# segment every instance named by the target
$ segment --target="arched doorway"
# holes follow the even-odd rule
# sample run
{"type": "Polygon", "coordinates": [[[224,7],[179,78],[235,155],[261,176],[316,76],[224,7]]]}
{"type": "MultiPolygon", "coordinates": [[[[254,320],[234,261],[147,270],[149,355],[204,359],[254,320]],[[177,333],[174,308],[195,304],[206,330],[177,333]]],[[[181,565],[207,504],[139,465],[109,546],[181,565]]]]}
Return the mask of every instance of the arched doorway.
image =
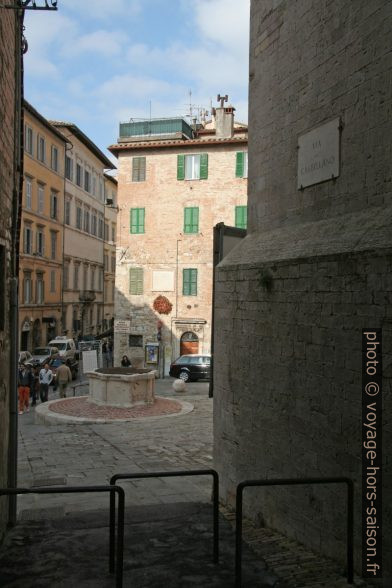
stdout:
{"type": "Polygon", "coordinates": [[[30,326],[30,322],[29,318],[25,318],[25,319],[22,324],[20,342],[20,350],[29,350],[29,346],[30,326]]]}
{"type": "Polygon", "coordinates": [[[190,331],[184,333],[181,337],[180,344],[180,355],[191,354],[198,354],[199,350],[199,341],[198,336],[194,333],[190,331]]]}

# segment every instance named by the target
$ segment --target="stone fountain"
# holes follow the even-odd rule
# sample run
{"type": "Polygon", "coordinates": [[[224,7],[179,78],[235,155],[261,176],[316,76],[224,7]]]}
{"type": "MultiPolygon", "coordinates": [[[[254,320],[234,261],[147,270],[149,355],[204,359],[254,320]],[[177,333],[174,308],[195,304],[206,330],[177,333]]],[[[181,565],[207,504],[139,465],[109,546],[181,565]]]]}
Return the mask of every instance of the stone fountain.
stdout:
{"type": "Polygon", "coordinates": [[[89,381],[89,401],[98,405],[128,408],[143,405],[152,406],[155,401],[155,386],[156,370],[141,368],[134,368],[114,367],[112,368],[101,368],[86,374],[89,381]]]}

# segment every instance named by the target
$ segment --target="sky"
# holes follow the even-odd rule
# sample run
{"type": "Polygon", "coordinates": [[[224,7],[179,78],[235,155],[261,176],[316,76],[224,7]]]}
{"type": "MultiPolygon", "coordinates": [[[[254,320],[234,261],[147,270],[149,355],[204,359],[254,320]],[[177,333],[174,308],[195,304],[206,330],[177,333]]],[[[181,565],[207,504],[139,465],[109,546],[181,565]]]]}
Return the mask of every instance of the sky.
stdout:
{"type": "Polygon", "coordinates": [[[105,148],[117,141],[119,123],[138,118],[184,116],[189,113],[191,103],[195,111],[200,107],[209,110],[216,104],[217,94],[228,94],[230,103],[236,107],[236,119],[247,123],[248,80],[249,10],[250,0],[58,0],[58,11],[25,11],[25,36],[28,42],[28,51],[25,56],[25,98],[46,118],[73,122],[113,160],[105,148]]]}

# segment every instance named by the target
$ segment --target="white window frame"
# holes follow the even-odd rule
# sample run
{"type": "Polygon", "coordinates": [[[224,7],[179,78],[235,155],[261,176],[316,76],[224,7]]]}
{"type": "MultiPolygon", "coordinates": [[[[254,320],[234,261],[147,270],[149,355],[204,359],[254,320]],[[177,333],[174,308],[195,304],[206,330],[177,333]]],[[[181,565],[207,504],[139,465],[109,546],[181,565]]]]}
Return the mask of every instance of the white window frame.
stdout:
{"type": "Polygon", "coordinates": [[[190,154],[185,156],[185,180],[200,180],[200,162],[201,158],[200,154],[190,154]]]}
{"type": "Polygon", "coordinates": [[[42,163],[46,163],[46,142],[45,137],[41,136],[43,135],[38,134],[37,139],[37,159],[42,163]]]}
{"type": "Polygon", "coordinates": [[[38,213],[42,214],[44,211],[45,188],[45,186],[44,185],[39,183],[38,185],[37,183],[37,209],[38,213]]]}
{"type": "Polygon", "coordinates": [[[29,155],[33,156],[34,151],[33,136],[33,130],[31,127],[26,124],[25,127],[25,150],[29,155]]]}
{"type": "Polygon", "coordinates": [[[25,190],[26,197],[25,202],[26,200],[26,208],[30,210],[32,209],[32,179],[28,177],[25,178],[26,186],[26,192],[25,190]]]}
{"type": "Polygon", "coordinates": [[[57,146],[53,145],[51,147],[51,169],[54,171],[58,172],[59,170],[59,156],[58,158],[59,152],[57,146]]]}

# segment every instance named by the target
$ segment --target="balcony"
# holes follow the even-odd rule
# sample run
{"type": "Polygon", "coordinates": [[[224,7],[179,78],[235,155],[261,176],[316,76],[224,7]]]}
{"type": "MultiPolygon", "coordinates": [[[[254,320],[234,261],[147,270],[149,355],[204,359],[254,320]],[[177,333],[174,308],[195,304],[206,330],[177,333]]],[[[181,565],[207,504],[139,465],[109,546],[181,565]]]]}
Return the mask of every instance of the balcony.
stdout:
{"type": "Polygon", "coordinates": [[[184,136],[190,139],[193,137],[193,130],[183,118],[169,118],[167,119],[160,119],[142,120],[135,122],[120,123],[120,132],[119,141],[130,140],[144,140],[154,138],[159,139],[163,137],[174,136],[171,138],[181,138],[184,136]]]}
{"type": "Polygon", "coordinates": [[[87,303],[93,302],[96,298],[96,294],[95,291],[91,291],[85,290],[79,292],[79,298],[80,302],[87,303]]]}

